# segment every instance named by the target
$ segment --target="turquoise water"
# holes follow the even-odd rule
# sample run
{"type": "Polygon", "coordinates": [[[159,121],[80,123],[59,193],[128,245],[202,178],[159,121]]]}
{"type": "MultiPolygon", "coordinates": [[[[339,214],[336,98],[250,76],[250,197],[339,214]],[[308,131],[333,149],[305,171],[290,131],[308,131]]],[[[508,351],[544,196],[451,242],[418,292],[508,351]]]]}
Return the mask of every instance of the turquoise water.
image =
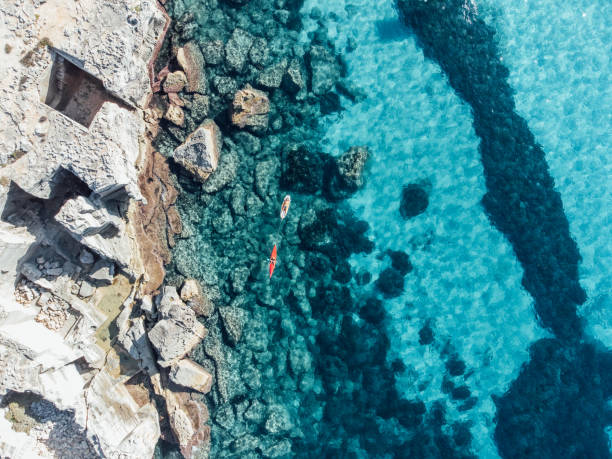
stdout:
{"type": "MultiPolygon", "coordinates": [[[[237,26],[268,42],[271,65],[288,58],[303,62],[305,75],[314,71],[312,45],[328,51],[329,87],[316,93],[312,79],[297,95],[283,87],[267,90],[272,103],[271,126],[265,133],[247,134],[229,126],[225,113],[229,100],[218,82],[223,78],[256,85],[262,68],[256,62],[237,72],[216,63],[205,66],[211,83],[211,115],[220,126],[225,140],[219,168],[202,188],[175,168],[183,191],[178,203],[186,230],[176,244],[169,279],[179,284],[183,276],[196,276],[206,287],[220,310],[205,321],[210,333],[192,357],[215,373],[217,386],[207,397],[211,411],[212,457],[610,457],[608,401],[612,395],[611,230],[612,189],[609,160],[612,90],[610,5],[606,2],[560,5],[555,2],[382,0],[288,1],[253,0],[242,6],[211,1],[172,1],[169,13],[187,25],[184,13],[193,13],[198,26],[174,31],[181,41],[197,39],[204,50],[214,38],[226,43],[237,26]],[[329,190],[335,162],[352,146],[367,146],[370,152],[362,187],[342,201],[329,190]],[[425,193],[428,203],[408,219],[399,210],[406,185],[425,193]],[[225,316],[232,311],[244,320],[240,339],[229,338],[225,316]],[[274,242],[280,246],[275,277],[268,281],[266,258],[274,242]],[[277,222],[278,207],[285,193],[292,193],[292,207],[283,225],[277,222]]],[[[177,144],[185,134],[169,127],[159,145],[177,144]]]]}
{"type": "Polygon", "coordinates": [[[612,113],[609,108],[612,104],[612,29],[609,22],[612,6],[609,2],[577,2],[570,7],[553,1],[537,2],[483,2],[482,13],[488,22],[494,25],[499,34],[501,51],[510,71],[510,83],[516,92],[517,111],[529,122],[530,128],[546,152],[546,158],[557,187],[562,197],[571,232],[578,244],[583,260],[580,266],[580,278],[589,298],[580,311],[588,321],[588,331],[608,346],[612,346],[612,292],[609,280],[612,269],[612,250],[610,242],[610,229],[612,225],[612,173],[609,150],[612,140],[612,113]]]}
{"type": "MultiPolygon", "coordinates": [[[[345,111],[322,120],[325,133],[322,143],[329,154],[339,154],[352,145],[368,145],[373,153],[366,185],[348,201],[358,217],[370,223],[369,236],[380,250],[406,250],[415,269],[407,280],[404,294],[385,303],[391,317],[389,331],[394,353],[404,361],[409,370],[397,381],[398,389],[409,397],[420,396],[428,405],[444,399],[448,419],[472,421],[473,451],[488,457],[497,455],[492,438],[495,410],[490,394],[501,395],[516,376],[520,365],[528,359],[527,349],[531,343],[548,334],[536,324],[531,298],[521,285],[522,269],[505,237],[491,225],[480,203],[486,189],[469,106],[457,96],[439,66],[425,58],[414,37],[402,27],[393,1],[379,2],[375,7],[369,1],[344,3],[339,1],[326,6],[341,19],[334,27],[337,49],[343,49],[350,37],[358,43],[356,49],[346,55],[349,77],[368,97],[356,105],[347,102],[345,111]],[[444,346],[452,346],[473,372],[467,381],[471,391],[479,400],[469,412],[458,412],[457,405],[442,392],[445,364],[440,352],[444,346]],[[427,212],[405,222],[399,214],[399,191],[405,183],[424,183],[431,190],[427,212]],[[435,325],[437,344],[434,348],[419,345],[419,330],[428,320],[435,325]]],[[[388,261],[377,259],[377,252],[364,256],[355,255],[350,262],[356,270],[365,269],[376,275],[388,266],[388,261]]],[[[306,2],[303,11],[322,6],[317,2],[306,2]]]]}

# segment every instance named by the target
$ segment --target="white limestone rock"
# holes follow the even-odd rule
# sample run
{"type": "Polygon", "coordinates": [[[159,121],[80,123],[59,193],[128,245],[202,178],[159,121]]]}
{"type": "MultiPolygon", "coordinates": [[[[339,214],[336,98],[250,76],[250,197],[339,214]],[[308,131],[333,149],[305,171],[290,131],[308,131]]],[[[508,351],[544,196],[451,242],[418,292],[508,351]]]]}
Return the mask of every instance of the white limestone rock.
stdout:
{"type": "Polygon", "coordinates": [[[173,287],[165,287],[158,309],[162,319],[149,331],[148,336],[151,343],[156,350],[159,357],[158,364],[163,367],[169,367],[181,359],[195,347],[207,335],[207,330],[197,319],[194,311],[183,303],[173,287]]]}
{"type": "Polygon", "coordinates": [[[125,232],[126,226],[122,219],[109,213],[105,208],[96,206],[92,201],[82,196],[66,201],[54,219],[68,230],[73,237],[104,258],[115,261],[122,267],[129,267],[132,258],[132,254],[136,252],[132,242],[125,232]]]}
{"type": "Polygon", "coordinates": [[[212,375],[202,367],[190,359],[185,358],[173,365],[170,372],[170,378],[173,382],[182,386],[188,387],[205,394],[211,390],[213,379],[212,375]]]}

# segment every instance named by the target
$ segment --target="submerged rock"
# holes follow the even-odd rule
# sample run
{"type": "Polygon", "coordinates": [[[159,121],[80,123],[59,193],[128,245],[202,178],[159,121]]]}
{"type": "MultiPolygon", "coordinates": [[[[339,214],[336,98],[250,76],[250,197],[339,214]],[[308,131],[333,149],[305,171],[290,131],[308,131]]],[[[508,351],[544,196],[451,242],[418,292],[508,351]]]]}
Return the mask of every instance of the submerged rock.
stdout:
{"type": "Polygon", "coordinates": [[[416,216],[424,212],[428,205],[429,201],[427,193],[421,185],[415,184],[408,184],[402,188],[400,207],[400,214],[405,220],[416,216]]]}
{"type": "Polygon", "coordinates": [[[300,64],[298,60],[292,60],[287,68],[286,72],[284,76],[282,84],[284,89],[291,93],[296,93],[303,89],[305,85],[304,77],[303,75],[304,73],[300,64]]]}
{"type": "Polygon", "coordinates": [[[428,345],[434,342],[434,334],[430,324],[426,323],[419,331],[419,344],[424,345],[428,345]]]}
{"type": "Polygon", "coordinates": [[[268,126],[268,115],[270,111],[270,103],[267,94],[262,91],[254,89],[248,83],[244,89],[237,91],[234,98],[232,108],[232,123],[239,128],[248,128],[256,132],[264,131],[268,126]]]}
{"type": "Polygon", "coordinates": [[[369,157],[370,153],[368,148],[364,146],[355,146],[357,147],[352,147],[338,158],[337,161],[339,176],[341,180],[340,185],[349,192],[353,192],[362,186],[364,182],[363,173],[367,160],[369,157]]]}
{"type": "Polygon", "coordinates": [[[253,43],[253,38],[250,34],[239,28],[236,28],[233,32],[230,40],[226,43],[225,48],[226,64],[229,70],[234,72],[241,73],[244,69],[247,59],[249,51],[253,43]]]}
{"type": "Polygon", "coordinates": [[[189,359],[182,359],[172,366],[170,373],[170,379],[175,383],[183,386],[188,387],[205,394],[211,391],[213,379],[212,375],[198,364],[189,359]]]}
{"type": "Polygon", "coordinates": [[[261,72],[257,79],[257,83],[262,86],[266,88],[271,89],[279,88],[282,82],[285,71],[287,67],[287,62],[288,61],[284,60],[272,66],[267,68],[261,72]]]}
{"type": "Polygon", "coordinates": [[[224,43],[220,40],[213,40],[209,41],[201,42],[201,49],[204,58],[207,65],[217,65],[222,63],[224,55],[224,43]]]}
{"type": "Polygon", "coordinates": [[[329,169],[327,188],[328,194],[331,199],[345,199],[360,188],[364,182],[363,174],[367,160],[370,154],[368,148],[364,146],[352,147],[347,151],[341,155],[329,169]]]}
{"type": "Polygon", "coordinates": [[[412,271],[413,268],[409,258],[408,254],[402,251],[391,251],[386,252],[391,259],[392,264],[392,268],[397,270],[401,275],[405,275],[412,271]]]}
{"type": "Polygon", "coordinates": [[[222,307],[218,309],[226,333],[231,345],[235,346],[239,341],[242,335],[243,327],[246,321],[247,314],[243,309],[236,307],[222,307]]]}
{"type": "Polygon", "coordinates": [[[174,150],[173,159],[187,170],[192,173],[197,180],[204,182],[217,167],[222,144],[221,134],[219,129],[213,120],[207,119],[192,134],[188,136],[184,143],[174,150]]]}
{"type": "Polygon", "coordinates": [[[311,74],[311,84],[312,92],[316,95],[322,95],[327,93],[332,90],[341,73],[341,67],[337,59],[327,47],[316,45],[311,47],[308,58],[311,74]]]}
{"type": "Polygon", "coordinates": [[[282,188],[303,193],[315,193],[323,189],[326,164],[331,160],[330,156],[323,153],[309,151],[305,146],[299,146],[290,148],[284,151],[282,155],[280,184],[282,188]]]}
{"type": "Polygon", "coordinates": [[[279,434],[287,431],[293,429],[293,424],[291,420],[290,416],[287,410],[284,406],[280,405],[274,405],[269,408],[268,416],[265,423],[265,428],[268,433],[273,434],[279,434]]]}
{"type": "Polygon", "coordinates": [[[396,297],[402,294],[404,287],[404,278],[400,272],[392,268],[387,268],[381,272],[376,282],[377,289],[382,292],[386,299],[396,297]]]}

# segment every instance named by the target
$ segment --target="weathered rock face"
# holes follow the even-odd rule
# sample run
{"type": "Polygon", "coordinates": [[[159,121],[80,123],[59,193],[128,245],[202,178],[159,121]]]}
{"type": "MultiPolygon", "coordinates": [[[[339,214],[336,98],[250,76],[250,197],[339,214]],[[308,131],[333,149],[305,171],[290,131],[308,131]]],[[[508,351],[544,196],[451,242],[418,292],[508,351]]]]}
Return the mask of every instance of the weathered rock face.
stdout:
{"type": "Polygon", "coordinates": [[[202,94],[206,94],[208,91],[208,81],[205,72],[205,61],[199,46],[194,42],[189,42],[177,51],[177,61],[186,74],[187,92],[196,92],[202,94]]]}
{"type": "MultiPolygon", "coordinates": [[[[167,75],[165,80],[163,84],[163,88],[165,92],[170,93],[176,93],[182,91],[187,84],[187,78],[184,72],[180,71],[175,71],[167,75]]],[[[183,60],[184,58],[184,52],[183,54],[183,60]]]]}
{"type": "Polygon", "coordinates": [[[221,133],[218,127],[213,120],[205,120],[186,140],[186,141],[173,152],[173,159],[187,170],[192,173],[195,178],[203,182],[208,178],[210,174],[216,170],[222,145],[221,133]]]}
{"type": "Polygon", "coordinates": [[[166,390],[165,395],[167,411],[169,416],[169,422],[172,430],[179,444],[181,452],[186,459],[197,458],[207,458],[210,447],[210,428],[206,423],[209,419],[209,413],[205,404],[196,398],[196,393],[177,392],[166,390]]]}
{"type": "Polygon", "coordinates": [[[183,359],[172,366],[170,373],[170,378],[173,382],[182,386],[187,387],[206,394],[211,390],[213,379],[212,375],[198,364],[189,359],[183,359]]]}
{"type": "Polygon", "coordinates": [[[145,268],[145,283],[143,287],[143,291],[150,294],[156,291],[161,284],[165,273],[164,265],[170,262],[171,258],[169,247],[175,233],[181,226],[177,213],[173,211],[177,193],[172,184],[169,167],[165,158],[160,153],[152,153],[148,156],[143,174],[139,177],[139,182],[143,195],[146,199],[146,203],[139,203],[134,209],[134,229],[138,240],[139,252],[145,268]],[[171,226],[166,223],[170,220],[169,214],[173,214],[171,226]]]}
{"type": "Polygon", "coordinates": [[[268,126],[268,115],[270,111],[270,105],[268,97],[265,92],[254,89],[249,85],[246,85],[244,89],[238,91],[235,95],[232,108],[232,123],[239,128],[248,128],[256,132],[264,131],[268,126]]]}
{"type": "Polygon", "coordinates": [[[188,353],[206,336],[207,330],[197,319],[194,311],[183,303],[174,288],[165,286],[158,310],[162,319],[149,331],[148,337],[159,356],[158,364],[165,368],[179,361],[188,353]]]}
{"type": "Polygon", "coordinates": [[[205,317],[209,317],[214,310],[214,305],[208,295],[205,295],[199,282],[194,279],[186,279],[181,288],[180,295],[181,299],[191,308],[193,309],[196,314],[205,317]]]}
{"type": "Polygon", "coordinates": [[[54,219],[68,230],[72,237],[84,244],[99,255],[108,259],[117,261],[122,267],[129,267],[134,247],[125,231],[126,226],[122,219],[109,213],[105,208],[97,206],[91,201],[82,196],[66,201],[54,219]]]}
{"type": "Polygon", "coordinates": [[[185,117],[184,113],[180,106],[172,104],[168,106],[168,108],[164,115],[164,118],[176,125],[180,127],[184,126],[185,117]]]}

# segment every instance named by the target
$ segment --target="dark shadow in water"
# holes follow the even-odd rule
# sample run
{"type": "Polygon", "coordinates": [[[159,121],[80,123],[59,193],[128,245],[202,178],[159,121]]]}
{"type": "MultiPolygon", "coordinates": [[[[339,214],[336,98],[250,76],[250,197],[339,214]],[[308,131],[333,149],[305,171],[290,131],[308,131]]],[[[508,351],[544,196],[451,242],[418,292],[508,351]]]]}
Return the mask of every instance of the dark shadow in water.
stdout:
{"type": "Polygon", "coordinates": [[[383,42],[390,42],[403,40],[410,36],[409,32],[397,18],[393,18],[391,19],[385,19],[376,21],[375,24],[377,37],[383,42]]]}
{"type": "Polygon", "coordinates": [[[555,191],[542,148],[537,144],[524,119],[516,114],[512,88],[507,83],[508,69],[501,63],[494,30],[466,9],[460,0],[427,2],[398,0],[404,20],[417,35],[426,56],[438,62],[448,76],[450,84],[472,108],[475,132],[481,138],[480,149],[487,189],[482,202],[493,224],[508,237],[524,270],[523,285],[533,295],[540,322],[561,338],[575,338],[581,336],[582,326],[576,312],[576,305],[585,302],[586,296],[578,281],[578,262],[582,259],[570,234],[559,193],[555,191]]]}
{"type": "Polygon", "coordinates": [[[494,30],[486,24],[462,0],[397,0],[403,21],[414,31],[427,57],[437,62],[447,74],[452,87],[472,108],[475,132],[481,138],[480,149],[487,189],[482,203],[492,222],[509,239],[524,270],[523,284],[533,297],[539,321],[557,335],[558,339],[537,341],[530,349],[531,359],[503,397],[496,399],[498,409],[495,439],[503,457],[610,457],[605,426],[611,423],[605,404],[610,397],[610,353],[581,342],[583,327],[575,309],[587,299],[578,279],[578,263],[582,259],[571,236],[559,193],[555,191],[542,148],[537,144],[524,119],[516,113],[512,90],[507,81],[509,71],[501,62],[494,30]]]}

